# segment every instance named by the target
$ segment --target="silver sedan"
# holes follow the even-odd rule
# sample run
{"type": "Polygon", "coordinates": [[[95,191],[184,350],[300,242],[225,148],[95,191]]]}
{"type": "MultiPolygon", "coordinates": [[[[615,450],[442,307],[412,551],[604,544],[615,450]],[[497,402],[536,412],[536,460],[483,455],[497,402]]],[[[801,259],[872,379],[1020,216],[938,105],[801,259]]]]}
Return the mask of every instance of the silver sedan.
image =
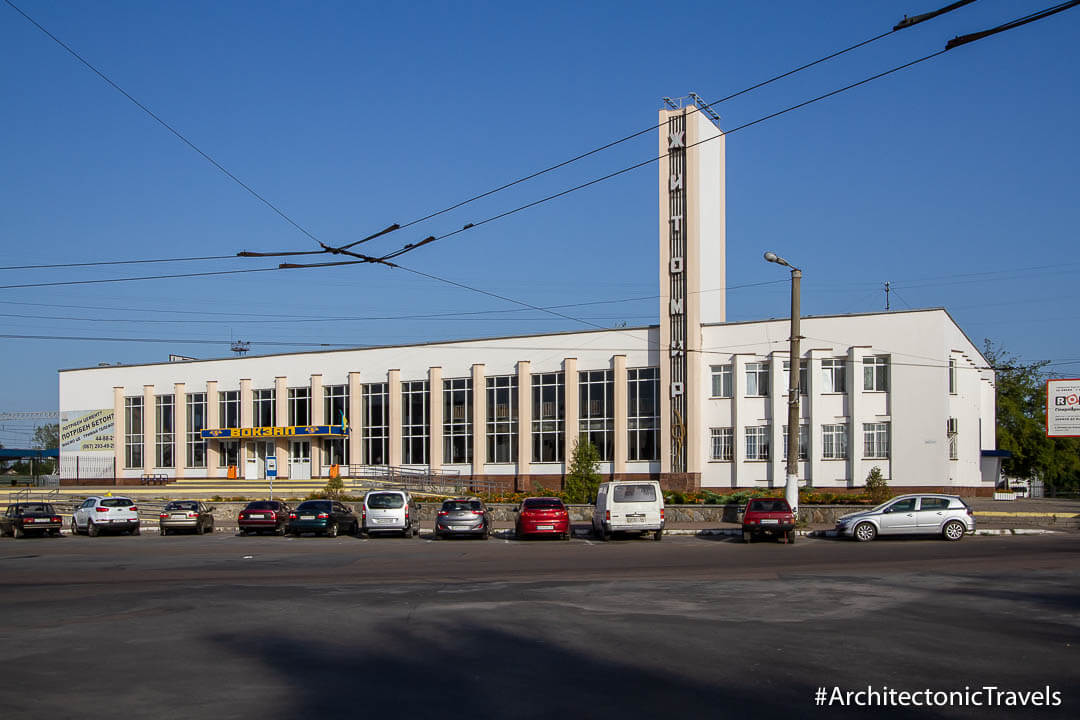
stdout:
{"type": "Polygon", "coordinates": [[[879,535],[941,535],[945,540],[956,541],[975,531],[975,519],[971,508],[958,496],[939,494],[909,494],[896,497],[872,509],[842,516],[837,520],[836,529],[838,535],[852,537],[861,542],[873,541],[879,535]]]}

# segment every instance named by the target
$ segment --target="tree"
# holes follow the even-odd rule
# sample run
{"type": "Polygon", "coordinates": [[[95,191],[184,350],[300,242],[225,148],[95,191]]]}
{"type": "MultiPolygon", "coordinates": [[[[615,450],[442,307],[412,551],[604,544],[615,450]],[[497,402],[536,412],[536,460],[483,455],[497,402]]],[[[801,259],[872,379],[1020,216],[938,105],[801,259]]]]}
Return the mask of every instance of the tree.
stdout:
{"type": "Polygon", "coordinates": [[[41,449],[55,449],[59,448],[59,426],[56,422],[36,427],[34,432],[33,439],[34,446],[41,449]]]}
{"type": "Polygon", "coordinates": [[[571,503],[589,503],[595,495],[600,481],[599,467],[600,455],[596,446],[582,436],[576,443],[572,453],[571,464],[564,483],[564,490],[567,501],[571,503]]]}
{"type": "Polygon", "coordinates": [[[866,491],[874,502],[879,503],[883,502],[889,497],[889,490],[887,481],[882,472],[880,467],[874,466],[870,471],[866,479],[865,486],[866,491]]]}
{"type": "Polygon", "coordinates": [[[1011,452],[1013,457],[1003,460],[1003,470],[1009,476],[1040,479],[1049,490],[1056,491],[1080,488],[1080,441],[1075,438],[1050,438],[1046,434],[1046,361],[1025,364],[988,339],[984,343],[983,353],[996,374],[997,421],[996,437],[998,449],[1011,452]]]}

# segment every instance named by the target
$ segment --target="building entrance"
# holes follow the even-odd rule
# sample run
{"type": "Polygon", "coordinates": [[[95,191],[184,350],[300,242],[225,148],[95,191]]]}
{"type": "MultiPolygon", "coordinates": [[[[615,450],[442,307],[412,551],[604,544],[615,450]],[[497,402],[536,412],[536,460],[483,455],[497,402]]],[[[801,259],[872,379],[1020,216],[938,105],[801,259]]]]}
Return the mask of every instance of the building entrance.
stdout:
{"type": "Polygon", "coordinates": [[[297,480],[311,480],[311,442],[306,441],[292,441],[290,445],[289,468],[289,478],[297,480]]]}
{"type": "Polygon", "coordinates": [[[266,457],[275,455],[275,444],[272,442],[250,442],[247,449],[244,475],[244,479],[251,480],[257,480],[266,479],[266,457]]]}

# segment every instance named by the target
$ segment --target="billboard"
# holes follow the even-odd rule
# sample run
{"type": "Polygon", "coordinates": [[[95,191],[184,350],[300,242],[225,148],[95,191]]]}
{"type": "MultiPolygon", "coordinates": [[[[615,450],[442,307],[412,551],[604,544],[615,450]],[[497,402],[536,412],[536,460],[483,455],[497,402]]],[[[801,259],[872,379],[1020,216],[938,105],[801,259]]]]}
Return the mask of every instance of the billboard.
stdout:
{"type": "Polygon", "coordinates": [[[60,415],[60,449],[63,454],[89,452],[114,453],[114,412],[112,408],[95,410],[63,411],[60,415]]]}
{"type": "Polygon", "coordinates": [[[1080,437],[1080,379],[1057,379],[1047,381],[1047,402],[1046,409],[1047,413],[1046,424],[1048,437],[1080,437]]]}

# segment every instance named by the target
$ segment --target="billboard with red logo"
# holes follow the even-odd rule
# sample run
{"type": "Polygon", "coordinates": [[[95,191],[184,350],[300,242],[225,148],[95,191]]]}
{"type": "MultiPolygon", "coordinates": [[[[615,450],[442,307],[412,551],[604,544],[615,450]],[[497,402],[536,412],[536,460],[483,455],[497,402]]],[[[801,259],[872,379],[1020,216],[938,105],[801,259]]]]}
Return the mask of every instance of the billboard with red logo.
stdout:
{"type": "Polygon", "coordinates": [[[1080,437],[1080,379],[1055,379],[1047,381],[1047,415],[1046,422],[1048,437],[1080,437]]]}

